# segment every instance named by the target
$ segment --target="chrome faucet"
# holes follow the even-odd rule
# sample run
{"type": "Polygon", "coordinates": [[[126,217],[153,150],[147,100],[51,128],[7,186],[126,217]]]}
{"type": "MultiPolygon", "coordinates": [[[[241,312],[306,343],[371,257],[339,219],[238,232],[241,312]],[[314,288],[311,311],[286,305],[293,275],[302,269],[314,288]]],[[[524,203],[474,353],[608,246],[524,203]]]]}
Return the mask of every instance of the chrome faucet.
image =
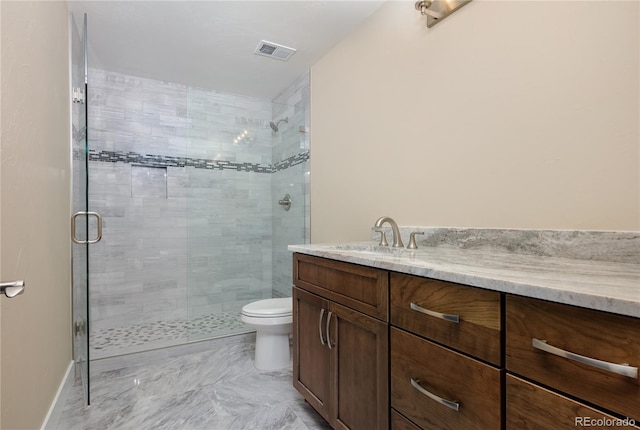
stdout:
{"type": "Polygon", "coordinates": [[[391,226],[393,235],[393,243],[392,247],[399,247],[401,248],[405,246],[402,241],[400,236],[400,232],[397,224],[391,217],[383,216],[375,221],[374,227],[379,228],[386,222],[391,226]]]}

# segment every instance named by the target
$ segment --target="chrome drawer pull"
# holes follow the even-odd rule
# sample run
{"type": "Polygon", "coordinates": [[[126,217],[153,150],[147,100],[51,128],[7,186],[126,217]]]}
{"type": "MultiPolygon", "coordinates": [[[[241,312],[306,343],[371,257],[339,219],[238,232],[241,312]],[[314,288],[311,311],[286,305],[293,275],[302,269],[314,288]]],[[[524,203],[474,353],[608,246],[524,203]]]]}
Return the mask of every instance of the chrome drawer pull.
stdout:
{"type": "Polygon", "coordinates": [[[451,401],[444,399],[429,392],[419,385],[420,381],[410,378],[410,382],[413,387],[417,390],[424,395],[437,402],[447,407],[456,411],[459,411],[460,406],[459,402],[455,401],[451,401]]]}
{"type": "Polygon", "coordinates": [[[423,313],[427,315],[446,320],[452,322],[459,323],[460,319],[458,315],[445,314],[432,311],[424,308],[414,303],[410,303],[410,308],[415,311],[423,313]]]}
{"type": "Polygon", "coordinates": [[[572,360],[584,364],[621,375],[624,376],[636,379],[638,378],[638,368],[623,364],[616,364],[587,357],[563,350],[559,348],[549,345],[546,340],[541,340],[534,338],[532,340],[532,346],[537,349],[550,353],[554,355],[572,360]]]}
{"type": "Polygon", "coordinates": [[[330,339],[330,325],[332,314],[331,310],[330,312],[329,310],[326,323],[326,341],[327,345],[330,350],[332,349],[332,343],[330,339]]]}
{"type": "Polygon", "coordinates": [[[325,345],[325,342],[323,338],[322,331],[322,322],[325,311],[324,307],[323,309],[322,307],[320,314],[318,326],[319,330],[320,341],[322,345],[325,345]]]}

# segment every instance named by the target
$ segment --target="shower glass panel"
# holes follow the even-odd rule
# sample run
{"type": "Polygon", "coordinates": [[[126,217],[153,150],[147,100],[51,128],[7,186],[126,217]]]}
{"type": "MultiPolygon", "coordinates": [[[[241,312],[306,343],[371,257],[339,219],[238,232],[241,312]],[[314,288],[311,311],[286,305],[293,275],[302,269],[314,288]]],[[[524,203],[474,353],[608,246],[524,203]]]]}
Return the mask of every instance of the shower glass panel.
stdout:
{"type": "Polygon", "coordinates": [[[189,341],[250,331],[240,319],[241,308],[248,303],[266,298],[291,296],[291,255],[286,249],[288,244],[305,242],[305,209],[307,202],[305,188],[308,153],[303,147],[307,137],[299,129],[306,129],[306,109],[265,100],[202,89],[188,89],[188,116],[192,122],[187,144],[189,157],[198,160],[199,165],[187,171],[188,297],[189,341]],[[291,117],[287,123],[281,122],[276,133],[269,124],[275,120],[274,112],[291,117]],[[288,193],[294,199],[288,212],[278,203],[288,193]]]}
{"type": "Polygon", "coordinates": [[[289,244],[309,243],[309,146],[308,75],[303,75],[290,87],[289,92],[285,92],[278,98],[289,103],[272,103],[274,119],[286,118],[288,122],[278,125],[278,132],[273,135],[272,163],[273,167],[272,182],[272,238],[272,252],[273,266],[272,273],[273,297],[290,297],[292,293],[292,276],[291,272],[292,254],[286,249],[289,244]],[[292,201],[288,208],[280,203],[288,195],[292,201]]]}
{"type": "Polygon", "coordinates": [[[103,239],[91,249],[91,358],[96,359],[187,343],[186,279],[187,247],[186,224],[186,198],[172,187],[179,182],[184,170],[179,161],[186,156],[186,137],[189,125],[186,116],[186,86],[177,84],[91,68],[88,74],[91,97],[89,101],[90,169],[90,206],[103,214],[103,239]]]}
{"type": "MultiPolygon", "coordinates": [[[[76,378],[81,380],[86,404],[90,402],[89,379],[89,339],[87,327],[88,319],[88,280],[89,268],[88,263],[89,245],[72,243],[72,273],[73,321],[74,325],[73,336],[73,344],[74,360],[76,364],[76,378]]],[[[79,99],[73,101],[72,110],[72,166],[73,170],[72,193],[72,212],[88,212],[87,178],[88,172],[87,147],[87,104],[79,99]]],[[[85,14],[83,21],[80,17],[71,16],[72,84],[74,92],[86,94],[86,40],[87,18],[85,14]]],[[[87,240],[88,234],[87,215],[76,216],[76,237],[80,240],[87,240]]]]}

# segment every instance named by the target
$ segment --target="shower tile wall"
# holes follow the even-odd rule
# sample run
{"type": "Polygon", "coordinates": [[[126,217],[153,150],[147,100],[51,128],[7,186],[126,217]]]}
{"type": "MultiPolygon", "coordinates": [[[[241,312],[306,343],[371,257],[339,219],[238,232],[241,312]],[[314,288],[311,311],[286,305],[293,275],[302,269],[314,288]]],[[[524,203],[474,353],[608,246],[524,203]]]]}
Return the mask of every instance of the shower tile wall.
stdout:
{"type": "MultiPolygon", "coordinates": [[[[132,192],[132,163],[91,161],[89,169],[90,208],[104,215],[104,240],[90,248],[90,308],[92,332],[150,324],[181,322],[213,313],[236,312],[249,301],[272,296],[272,204],[271,173],[258,173],[258,165],[271,165],[272,137],[268,124],[272,117],[272,102],[97,70],[89,69],[89,146],[94,152],[111,151],[118,154],[94,154],[93,160],[104,155],[115,158],[153,156],[165,164],[156,172],[146,163],[152,174],[136,176],[135,188],[147,181],[150,189],[161,190],[163,185],[157,181],[166,180],[166,196],[158,192],[150,196],[132,192]],[[252,163],[243,170],[222,168],[227,163],[252,163]],[[203,168],[183,167],[185,156],[203,168]],[[182,157],[182,161],[165,163],[167,157],[182,157]]],[[[94,351],[93,357],[113,355],[122,351],[94,351]]],[[[168,340],[164,343],[181,343],[193,337],[187,331],[183,340],[168,340]]]]}
{"type": "MultiPolygon", "coordinates": [[[[309,243],[309,160],[287,169],[279,170],[272,175],[272,193],[274,197],[272,206],[273,218],[273,297],[289,297],[292,293],[291,264],[292,254],[286,249],[289,244],[309,243]],[[286,194],[290,194],[293,203],[289,211],[285,211],[276,202],[286,194]]],[[[278,133],[274,135],[273,158],[274,164],[300,153],[309,154],[309,120],[310,88],[309,73],[305,72],[273,100],[273,119],[288,118],[288,122],[280,125],[278,133]]]]}
{"type": "Polygon", "coordinates": [[[90,248],[90,310],[92,331],[165,320],[186,318],[186,304],[187,270],[186,199],[174,197],[176,178],[184,168],[167,168],[168,198],[148,197],[131,197],[131,164],[90,162],[89,171],[90,193],[90,208],[104,216],[103,240],[90,248]]]}

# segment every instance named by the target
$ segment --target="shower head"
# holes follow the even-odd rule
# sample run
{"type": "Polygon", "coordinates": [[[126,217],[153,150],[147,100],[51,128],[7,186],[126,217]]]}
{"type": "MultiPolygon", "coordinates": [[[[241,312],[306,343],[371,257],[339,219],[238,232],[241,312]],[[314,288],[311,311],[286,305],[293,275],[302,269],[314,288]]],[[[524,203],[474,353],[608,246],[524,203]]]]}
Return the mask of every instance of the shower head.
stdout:
{"type": "Polygon", "coordinates": [[[283,122],[288,123],[288,117],[281,119],[275,123],[272,120],[269,125],[274,132],[278,132],[279,130],[278,126],[283,122]]]}

